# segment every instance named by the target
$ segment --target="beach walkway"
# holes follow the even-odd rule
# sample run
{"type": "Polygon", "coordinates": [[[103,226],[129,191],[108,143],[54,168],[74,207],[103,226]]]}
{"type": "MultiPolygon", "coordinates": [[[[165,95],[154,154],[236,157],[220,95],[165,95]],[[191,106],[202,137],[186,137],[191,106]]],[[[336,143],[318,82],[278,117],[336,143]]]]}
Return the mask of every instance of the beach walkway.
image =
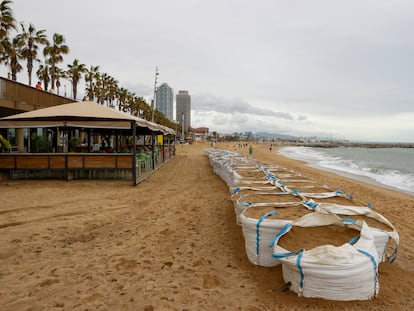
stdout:
{"type": "Polygon", "coordinates": [[[413,287],[414,273],[394,265],[387,265],[381,272],[381,287],[379,297],[373,301],[339,302],[300,298],[293,292],[281,292],[277,290],[283,283],[281,268],[265,268],[252,265],[247,259],[241,228],[237,225],[228,187],[213,171],[203,151],[209,145],[180,145],[174,158],[135,188],[127,181],[9,181],[0,183],[0,246],[0,310],[83,310],[87,309],[102,310],[273,310],[312,309],[339,310],[358,308],[366,310],[389,310],[397,304],[408,310],[414,308],[413,287]]]}

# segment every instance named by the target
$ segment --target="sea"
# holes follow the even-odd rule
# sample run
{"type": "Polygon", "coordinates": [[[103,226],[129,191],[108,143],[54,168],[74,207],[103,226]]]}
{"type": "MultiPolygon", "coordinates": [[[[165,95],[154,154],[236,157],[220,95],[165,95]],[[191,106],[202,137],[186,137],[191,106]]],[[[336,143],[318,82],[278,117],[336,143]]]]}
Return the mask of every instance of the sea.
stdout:
{"type": "Polygon", "coordinates": [[[396,190],[414,195],[414,148],[378,148],[346,147],[324,148],[316,147],[288,146],[279,149],[279,153],[287,157],[304,161],[312,166],[332,171],[361,181],[373,183],[382,186],[394,188],[396,190]]]}

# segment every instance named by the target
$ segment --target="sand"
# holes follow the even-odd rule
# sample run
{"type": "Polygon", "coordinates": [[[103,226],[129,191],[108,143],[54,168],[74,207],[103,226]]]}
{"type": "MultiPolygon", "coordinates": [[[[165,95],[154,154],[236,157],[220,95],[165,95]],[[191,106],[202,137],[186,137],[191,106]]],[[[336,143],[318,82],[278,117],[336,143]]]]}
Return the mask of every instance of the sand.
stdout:
{"type": "MultiPolygon", "coordinates": [[[[312,179],[353,194],[355,200],[364,204],[371,202],[372,207],[390,220],[396,227],[400,235],[400,246],[397,260],[393,264],[381,263],[379,267],[380,292],[378,298],[368,301],[342,302],[298,297],[293,291],[278,291],[283,284],[281,267],[267,268],[256,266],[250,263],[245,252],[241,227],[236,224],[233,205],[227,185],[214,173],[202,151],[210,145],[177,145],[177,156],[136,187],[132,187],[130,181],[0,181],[0,310],[262,310],[412,310],[414,306],[414,214],[414,196],[367,184],[306,166],[302,162],[285,158],[263,146],[255,146],[254,154],[258,160],[268,161],[299,172],[312,179]]],[[[243,151],[247,156],[248,148],[239,149],[238,144],[222,143],[216,147],[243,151]]]]}

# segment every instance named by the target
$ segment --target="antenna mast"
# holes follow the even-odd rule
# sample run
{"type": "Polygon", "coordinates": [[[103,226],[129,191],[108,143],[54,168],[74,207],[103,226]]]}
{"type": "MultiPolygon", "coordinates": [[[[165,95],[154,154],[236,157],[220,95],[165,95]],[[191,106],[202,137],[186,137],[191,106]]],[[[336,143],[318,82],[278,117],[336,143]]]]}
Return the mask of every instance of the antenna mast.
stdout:
{"type": "Polygon", "coordinates": [[[154,115],[156,104],[156,89],[158,74],[159,76],[157,65],[156,67],[155,73],[154,86],[154,91],[152,103],[151,107],[152,109],[152,113],[151,122],[154,122],[154,115]]]}

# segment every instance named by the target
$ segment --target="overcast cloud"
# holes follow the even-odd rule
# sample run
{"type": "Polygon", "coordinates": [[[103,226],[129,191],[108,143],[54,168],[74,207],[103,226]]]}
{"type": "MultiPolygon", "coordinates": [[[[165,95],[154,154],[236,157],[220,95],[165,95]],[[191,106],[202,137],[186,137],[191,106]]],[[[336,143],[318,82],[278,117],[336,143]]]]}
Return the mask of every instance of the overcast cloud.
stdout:
{"type": "MultiPolygon", "coordinates": [[[[249,131],[311,136],[318,135],[356,140],[385,141],[414,141],[414,38],[411,33],[414,28],[414,2],[410,0],[291,0],[287,1],[269,0],[248,1],[244,0],[120,0],[116,1],[98,0],[73,0],[69,1],[43,0],[15,0],[11,6],[18,21],[31,22],[39,29],[45,29],[50,37],[56,32],[64,35],[72,52],[65,57],[64,67],[75,58],[88,66],[99,65],[101,70],[116,78],[122,86],[148,99],[152,97],[155,67],[159,68],[159,83],[167,82],[175,90],[188,90],[192,97],[192,125],[196,127],[207,126],[212,131],[228,133],[249,131]]],[[[26,78],[23,71],[18,77],[21,82],[26,78]]]]}

